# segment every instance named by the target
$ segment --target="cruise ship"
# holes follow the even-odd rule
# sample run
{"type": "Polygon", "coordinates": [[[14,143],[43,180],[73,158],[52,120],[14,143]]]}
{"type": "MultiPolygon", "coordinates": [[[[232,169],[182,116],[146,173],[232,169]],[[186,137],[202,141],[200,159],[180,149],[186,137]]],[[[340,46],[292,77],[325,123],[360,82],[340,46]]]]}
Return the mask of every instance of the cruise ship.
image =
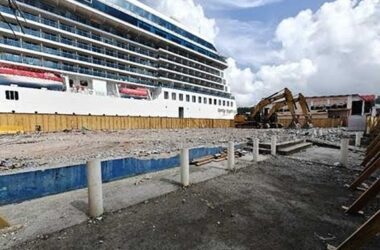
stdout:
{"type": "Polygon", "coordinates": [[[224,119],[232,120],[236,112],[236,104],[224,75],[227,65],[224,57],[219,54],[213,44],[185,27],[180,23],[135,0],[0,0],[1,23],[0,30],[0,113],[100,115],[224,119]]]}

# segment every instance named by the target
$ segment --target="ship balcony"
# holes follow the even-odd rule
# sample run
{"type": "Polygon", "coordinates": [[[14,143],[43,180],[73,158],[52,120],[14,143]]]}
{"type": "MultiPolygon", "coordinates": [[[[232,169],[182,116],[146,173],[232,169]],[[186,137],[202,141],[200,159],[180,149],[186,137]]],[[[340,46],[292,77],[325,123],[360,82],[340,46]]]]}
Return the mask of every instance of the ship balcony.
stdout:
{"type": "Polygon", "coordinates": [[[187,74],[179,72],[180,71],[168,69],[160,66],[158,69],[160,75],[169,75],[174,77],[177,79],[186,79],[186,81],[192,82],[197,84],[201,84],[205,86],[210,85],[210,86],[214,86],[221,89],[224,89],[224,85],[222,83],[214,81],[212,81],[197,77],[187,74]]]}
{"type": "Polygon", "coordinates": [[[175,61],[159,57],[158,59],[160,64],[163,65],[167,65],[169,66],[165,68],[176,69],[176,70],[179,68],[187,72],[192,72],[191,75],[196,76],[210,80],[212,80],[218,82],[222,82],[223,79],[218,72],[218,74],[214,74],[204,70],[199,69],[199,67],[192,67],[191,65],[187,65],[184,63],[180,61],[175,61]]]}
{"type": "Polygon", "coordinates": [[[162,58],[179,63],[183,64],[187,66],[201,70],[215,75],[220,76],[220,73],[223,69],[218,68],[204,62],[198,61],[188,56],[187,57],[172,51],[167,50],[162,48],[159,48],[159,57],[162,58]]]}
{"type": "Polygon", "coordinates": [[[224,91],[225,90],[224,86],[217,84],[213,83],[209,83],[201,80],[196,79],[181,75],[177,74],[174,72],[160,72],[159,77],[160,78],[161,77],[173,80],[180,82],[187,83],[198,86],[200,86],[216,90],[224,91]]]}

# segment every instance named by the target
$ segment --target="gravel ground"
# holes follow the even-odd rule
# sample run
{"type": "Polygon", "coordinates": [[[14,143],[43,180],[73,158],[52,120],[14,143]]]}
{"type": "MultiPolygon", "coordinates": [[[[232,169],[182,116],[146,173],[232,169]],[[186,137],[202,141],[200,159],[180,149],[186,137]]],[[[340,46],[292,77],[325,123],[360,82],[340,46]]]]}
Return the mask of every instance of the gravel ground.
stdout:
{"type": "MultiPolygon", "coordinates": [[[[45,235],[33,241],[20,245],[15,249],[218,249],[258,249],[262,250],[285,249],[326,249],[327,242],[336,246],[353,232],[379,208],[379,198],[372,201],[365,209],[365,216],[347,216],[340,206],[350,204],[360,193],[347,190],[343,185],[351,182],[356,172],[350,169],[321,164],[282,157],[276,157],[233,173],[198,184],[114,213],[105,215],[102,220],[90,221],[50,235],[45,235]]],[[[380,239],[376,238],[365,247],[369,250],[380,249],[380,239]]]]}
{"type": "Polygon", "coordinates": [[[210,146],[226,144],[230,140],[237,142],[245,142],[247,138],[258,137],[260,141],[269,142],[271,135],[278,135],[280,141],[284,141],[299,138],[307,138],[313,135],[314,137],[331,141],[339,141],[341,136],[345,135],[345,132],[340,129],[326,129],[322,130],[323,136],[319,130],[286,130],[282,129],[272,130],[234,129],[194,129],[172,130],[151,130],[130,130],[114,132],[109,132],[81,131],[65,133],[33,134],[25,134],[0,136],[0,171],[11,171],[23,168],[49,167],[63,165],[70,165],[84,162],[90,158],[96,157],[106,159],[132,156],[143,157],[149,157],[177,152],[182,145],[188,147],[210,146]]]}

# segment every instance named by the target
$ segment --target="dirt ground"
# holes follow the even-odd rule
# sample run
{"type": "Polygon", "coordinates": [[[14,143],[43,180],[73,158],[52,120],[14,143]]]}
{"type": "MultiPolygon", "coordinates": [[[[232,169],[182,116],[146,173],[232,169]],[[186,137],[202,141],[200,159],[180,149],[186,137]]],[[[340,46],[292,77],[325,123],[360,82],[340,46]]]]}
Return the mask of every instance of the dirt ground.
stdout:
{"type": "Polygon", "coordinates": [[[231,129],[183,129],[157,130],[153,129],[147,130],[103,131],[80,131],[65,133],[30,134],[8,135],[0,136],[0,171],[11,171],[23,168],[50,167],[54,166],[78,164],[95,157],[104,159],[134,156],[139,157],[154,157],[160,155],[170,154],[177,151],[182,147],[195,147],[221,145],[225,144],[229,141],[242,142],[247,141],[248,138],[257,137],[263,142],[269,142],[272,135],[278,135],[278,142],[289,140],[296,138],[307,138],[313,135],[325,140],[334,141],[339,141],[341,136],[346,133],[340,129],[324,129],[322,135],[316,130],[287,130],[283,129],[271,130],[237,129],[229,128],[231,129]]]}
{"type": "MultiPolygon", "coordinates": [[[[114,213],[105,215],[101,220],[84,223],[50,235],[45,235],[34,241],[20,245],[15,249],[219,249],[303,249],[325,249],[327,243],[336,245],[345,239],[380,207],[379,197],[371,202],[364,210],[365,216],[346,215],[341,208],[342,205],[348,205],[361,193],[348,191],[343,185],[352,181],[357,171],[327,164],[320,164],[282,157],[279,156],[233,173],[198,184],[114,213]]],[[[375,238],[365,249],[371,250],[380,249],[380,238],[375,238]]]]}

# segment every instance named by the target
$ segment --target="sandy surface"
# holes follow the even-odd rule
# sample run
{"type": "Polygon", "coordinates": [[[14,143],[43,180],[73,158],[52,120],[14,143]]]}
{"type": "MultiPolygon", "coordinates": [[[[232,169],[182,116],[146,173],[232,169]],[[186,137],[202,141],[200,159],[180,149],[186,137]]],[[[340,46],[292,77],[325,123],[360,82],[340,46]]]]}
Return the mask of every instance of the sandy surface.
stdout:
{"type": "Polygon", "coordinates": [[[241,143],[252,137],[257,137],[264,142],[269,142],[272,135],[278,135],[278,141],[284,141],[299,138],[304,138],[311,137],[313,134],[320,138],[332,141],[337,140],[345,133],[339,129],[323,129],[324,135],[319,136],[319,132],[312,130],[283,130],[285,129],[271,130],[235,129],[193,129],[171,130],[154,130],[130,130],[115,132],[104,132],[82,131],[65,133],[33,134],[5,136],[0,136],[0,171],[9,171],[25,168],[47,167],[65,165],[70,165],[84,162],[89,159],[95,157],[104,159],[113,158],[119,158],[131,156],[144,157],[153,157],[157,155],[176,153],[182,146],[189,147],[212,146],[225,144],[231,140],[241,143]]]}
{"type": "MultiPolygon", "coordinates": [[[[361,193],[348,191],[343,185],[352,181],[356,172],[346,168],[280,157],[276,157],[264,162],[250,166],[235,173],[216,178],[203,183],[194,185],[187,189],[180,189],[174,192],[104,216],[101,221],[84,223],[53,234],[42,236],[38,239],[19,246],[16,249],[218,249],[280,249],[326,249],[326,244],[338,245],[371,216],[379,207],[379,198],[373,200],[364,208],[365,216],[346,215],[340,206],[349,204],[361,193]]],[[[367,245],[365,249],[372,250],[380,248],[380,239],[376,238],[367,245]]],[[[314,150],[309,148],[308,153],[313,154],[314,150]]],[[[339,151],[335,149],[335,157],[339,151]]],[[[321,155],[326,153],[318,151],[321,155]]]]}

